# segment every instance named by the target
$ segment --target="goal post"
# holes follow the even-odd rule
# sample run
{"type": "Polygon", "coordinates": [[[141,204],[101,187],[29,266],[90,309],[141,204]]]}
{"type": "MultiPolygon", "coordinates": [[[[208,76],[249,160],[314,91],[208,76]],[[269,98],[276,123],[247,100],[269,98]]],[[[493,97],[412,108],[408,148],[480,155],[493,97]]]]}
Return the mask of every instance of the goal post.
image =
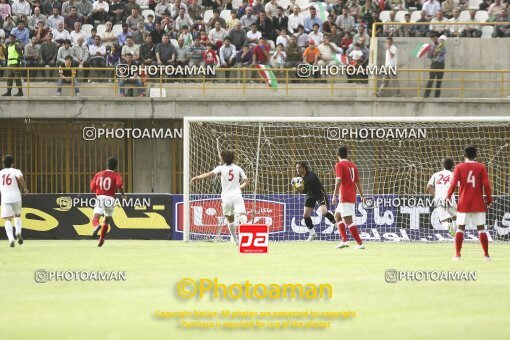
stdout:
{"type": "MultiPolygon", "coordinates": [[[[493,205],[487,214],[487,228],[493,240],[506,240],[510,235],[510,149],[508,143],[510,139],[510,117],[197,117],[184,117],[183,225],[176,228],[184,240],[227,240],[230,236],[221,211],[221,186],[218,178],[203,180],[191,185],[192,177],[211,170],[219,164],[218,154],[221,148],[232,150],[236,153],[235,163],[243,167],[252,185],[243,192],[249,222],[269,225],[271,241],[305,240],[307,236],[307,230],[302,219],[304,196],[296,192],[290,185],[291,178],[295,176],[295,162],[306,161],[321,180],[330,201],[334,186],[334,166],[337,146],[344,145],[349,148],[349,158],[357,164],[365,196],[369,199],[369,205],[363,205],[358,196],[355,221],[363,238],[375,241],[452,241],[449,233],[439,221],[438,212],[427,190],[427,184],[433,173],[442,170],[442,159],[452,157],[457,165],[464,160],[462,154],[465,146],[472,144],[478,148],[478,160],[487,166],[495,198],[493,205]]],[[[338,232],[332,224],[314,210],[312,219],[320,240],[338,240],[338,232]]],[[[467,238],[477,240],[477,232],[467,229],[467,238]]]]}

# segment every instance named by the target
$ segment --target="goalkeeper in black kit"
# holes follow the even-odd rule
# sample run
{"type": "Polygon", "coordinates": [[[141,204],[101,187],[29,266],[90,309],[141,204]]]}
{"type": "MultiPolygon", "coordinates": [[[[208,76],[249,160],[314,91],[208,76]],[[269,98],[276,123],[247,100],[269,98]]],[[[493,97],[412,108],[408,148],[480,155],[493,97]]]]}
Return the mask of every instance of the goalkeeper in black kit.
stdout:
{"type": "Polygon", "coordinates": [[[317,203],[319,206],[316,212],[320,215],[326,217],[334,226],[335,224],[334,215],[328,210],[329,206],[328,198],[323,186],[318,177],[314,172],[310,171],[307,163],[303,161],[300,161],[295,164],[298,177],[293,178],[291,182],[295,189],[302,193],[306,193],[306,199],[303,213],[303,217],[310,234],[306,242],[310,242],[318,238],[314,229],[314,225],[310,216],[317,203]]]}

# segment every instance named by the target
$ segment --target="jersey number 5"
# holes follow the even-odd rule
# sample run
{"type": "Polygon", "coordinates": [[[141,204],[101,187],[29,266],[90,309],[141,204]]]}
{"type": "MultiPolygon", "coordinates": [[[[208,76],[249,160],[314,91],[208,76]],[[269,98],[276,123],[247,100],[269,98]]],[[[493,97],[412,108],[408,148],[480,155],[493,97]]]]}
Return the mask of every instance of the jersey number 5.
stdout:
{"type": "Polygon", "coordinates": [[[12,177],[11,179],[10,174],[4,174],[2,177],[3,181],[3,185],[11,185],[12,183],[12,177]]]}
{"type": "Polygon", "coordinates": [[[470,170],[467,177],[467,183],[471,183],[473,188],[476,186],[475,177],[473,176],[473,172],[474,171],[470,170]]]}
{"type": "Polygon", "coordinates": [[[231,171],[230,169],[229,174],[228,180],[231,181],[234,179],[234,174],[232,169],[231,171]]]}

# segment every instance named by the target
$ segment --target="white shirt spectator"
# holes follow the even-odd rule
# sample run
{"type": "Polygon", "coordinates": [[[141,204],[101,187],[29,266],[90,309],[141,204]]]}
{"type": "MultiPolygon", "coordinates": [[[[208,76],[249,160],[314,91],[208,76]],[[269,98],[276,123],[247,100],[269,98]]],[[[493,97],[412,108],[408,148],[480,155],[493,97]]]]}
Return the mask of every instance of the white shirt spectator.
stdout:
{"type": "Polygon", "coordinates": [[[12,3],[11,8],[11,13],[15,16],[16,16],[20,14],[28,16],[26,17],[30,16],[31,10],[30,4],[25,0],[19,1],[21,0],[16,0],[12,3]]]}
{"type": "Polygon", "coordinates": [[[182,30],[182,27],[187,25],[190,30],[193,25],[193,21],[189,15],[188,14],[184,14],[184,16],[182,19],[179,15],[175,20],[175,28],[178,30],[182,30]]]}
{"type": "Polygon", "coordinates": [[[427,16],[430,17],[435,17],[437,11],[441,10],[441,6],[439,2],[436,0],[427,0],[423,5],[422,10],[424,10],[427,12],[427,16]]]}
{"type": "Polygon", "coordinates": [[[64,29],[61,31],[57,30],[59,29],[55,29],[52,31],[53,35],[53,41],[60,40],[71,40],[71,38],[69,32],[65,29],[64,29]]]}
{"type": "Polygon", "coordinates": [[[232,44],[230,44],[227,48],[225,44],[223,44],[221,48],[219,50],[220,63],[223,64],[227,63],[233,60],[236,56],[236,47],[232,44]]]}
{"type": "Polygon", "coordinates": [[[292,14],[288,16],[288,32],[291,34],[295,32],[297,32],[298,26],[300,25],[304,26],[304,18],[301,14],[295,15],[296,14],[292,14]]]}
{"type": "Polygon", "coordinates": [[[284,36],[280,35],[277,37],[276,44],[276,45],[281,44],[286,48],[289,42],[289,38],[288,36],[284,36]]]}
{"type": "Polygon", "coordinates": [[[260,31],[256,31],[255,33],[250,30],[246,34],[246,38],[251,40],[254,39],[256,40],[256,43],[254,44],[257,44],[259,39],[263,36],[262,35],[260,31]]]}
{"type": "Polygon", "coordinates": [[[93,10],[102,9],[100,8],[104,9],[104,12],[107,13],[109,12],[109,4],[105,1],[102,2],[96,1],[93,4],[93,10]]]}
{"type": "Polygon", "coordinates": [[[310,40],[314,40],[316,44],[317,45],[321,44],[323,40],[323,33],[321,32],[314,33],[313,31],[309,33],[308,34],[308,39],[310,40]]]}
{"type": "Polygon", "coordinates": [[[89,47],[89,53],[91,58],[96,56],[97,52],[100,52],[102,56],[105,56],[106,54],[106,47],[102,45],[98,46],[97,46],[94,44],[89,47]]]}
{"type": "Polygon", "coordinates": [[[277,14],[277,8],[280,7],[284,8],[283,7],[281,4],[274,0],[269,2],[265,5],[265,11],[268,17],[275,17],[277,14]]]}
{"type": "Polygon", "coordinates": [[[72,46],[76,46],[78,38],[82,37],[85,42],[86,38],[86,34],[83,31],[77,32],[76,31],[72,31],[70,34],[70,38],[72,46]]]}
{"type": "Polygon", "coordinates": [[[398,59],[397,52],[398,54],[398,50],[397,47],[393,44],[388,48],[390,49],[386,48],[385,54],[385,66],[397,66],[398,59]],[[393,57],[390,55],[393,54],[393,57]]]}
{"type": "Polygon", "coordinates": [[[60,16],[61,15],[54,17],[56,16],[51,15],[48,19],[47,24],[48,22],[48,27],[50,30],[57,29],[59,21],[60,22],[64,22],[64,17],[60,16]]]}

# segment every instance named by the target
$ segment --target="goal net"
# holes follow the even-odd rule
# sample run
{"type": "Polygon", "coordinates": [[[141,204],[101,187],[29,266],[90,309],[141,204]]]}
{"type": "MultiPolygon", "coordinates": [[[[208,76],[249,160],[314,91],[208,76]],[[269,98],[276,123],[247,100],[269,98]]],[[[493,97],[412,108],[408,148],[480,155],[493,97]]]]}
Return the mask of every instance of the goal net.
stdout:
{"type": "MultiPolygon", "coordinates": [[[[177,238],[181,234],[184,240],[225,240],[229,238],[229,232],[222,214],[220,197],[221,189],[220,178],[213,178],[190,184],[191,177],[210,171],[219,164],[219,152],[224,149],[234,150],[236,157],[234,162],[245,170],[252,184],[243,193],[248,219],[252,223],[269,225],[270,240],[305,240],[309,235],[302,216],[305,196],[298,193],[289,183],[296,175],[295,162],[306,161],[312,171],[318,175],[331,201],[335,181],[334,170],[337,148],[341,145],[348,147],[350,159],[357,165],[365,196],[370,204],[364,205],[358,197],[355,220],[363,240],[384,241],[448,241],[452,239],[447,228],[440,223],[437,210],[427,190],[427,184],[432,174],[443,169],[442,160],[446,157],[452,157],[456,164],[463,161],[463,148],[471,144],[478,148],[477,160],[487,166],[493,190],[494,202],[487,214],[487,228],[492,240],[506,240],[510,235],[509,150],[510,120],[494,118],[458,118],[444,119],[435,117],[425,118],[363,118],[353,119],[331,118],[281,118],[242,120],[238,118],[199,118],[187,117],[184,123],[184,219],[176,227],[177,238]]],[[[314,210],[312,220],[320,240],[339,240],[337,228],[314,210]]],[[[477,240],[477,231],[467,228],[466,239],[477,240]]]]}

